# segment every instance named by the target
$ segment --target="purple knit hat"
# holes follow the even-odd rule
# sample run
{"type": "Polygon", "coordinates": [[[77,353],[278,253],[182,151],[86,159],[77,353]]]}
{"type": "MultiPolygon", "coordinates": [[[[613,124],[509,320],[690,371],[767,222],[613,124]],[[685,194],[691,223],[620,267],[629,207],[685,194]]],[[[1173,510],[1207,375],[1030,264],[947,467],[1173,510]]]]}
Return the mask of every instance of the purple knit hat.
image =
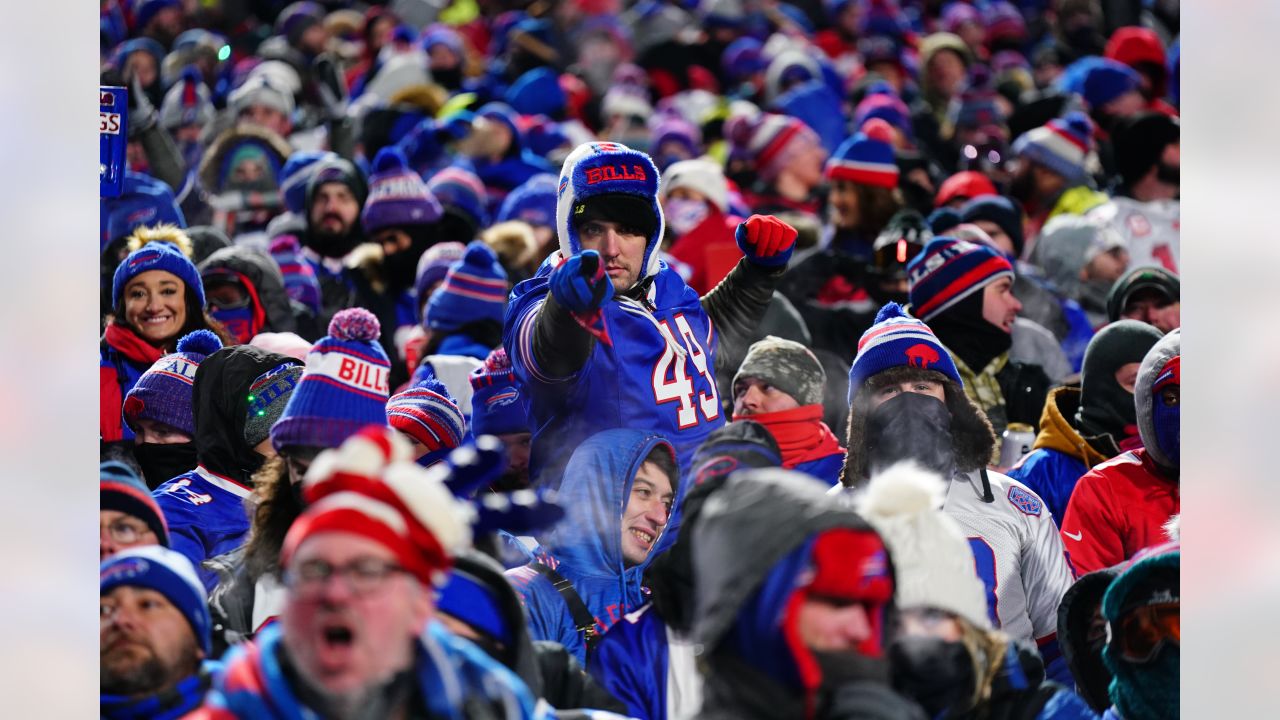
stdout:
{"type": "Polygon", "coordinates": [[[419,305],[424,304],[429,299],[428,292],[433,285],[443,281],[451,265],[462,259],[466,251],[466,246],[459,242],[438,242],[421,255],[417,268],[415,287],[419,305]]]}
{"type": "Polygon", "coordinates": [[[279,420],[270,430],[271,443],[278,450],[287,446],[336,448],[347,438],[370,424],[386,425],[385,406],[389,395],[388,378],[390,363],[379,342],[380,327],[375,315],[359,307],[339,311],[330,322],[327,336],[318,341],[307,356],[304,371],[279,420]]]}
{"type": "Polygon", "coordinates": [[[194,377],[201,361],[223,346],[216,334],[202,328],[180,338],[176,346],[176,352],[160,358],[144,373],[125,397],[122,407],[123,418],[128,427],[136,433],[138,420],[149,420],[163,423],[190,435],[195,433],[192,400],[194,377]]]}
{"type": "Polygon", "coordinates": [[[365,203],[362,215],[362,223],[366,234],[370,236],[386,227],[425,225],[437,222],[443,213],[440,203],[431,193],[419,175],[408,167],[408,162],[402,150],[396,146],[388,146],[380,150],[375,158],[370,183],[369,196],[365,203]]]}

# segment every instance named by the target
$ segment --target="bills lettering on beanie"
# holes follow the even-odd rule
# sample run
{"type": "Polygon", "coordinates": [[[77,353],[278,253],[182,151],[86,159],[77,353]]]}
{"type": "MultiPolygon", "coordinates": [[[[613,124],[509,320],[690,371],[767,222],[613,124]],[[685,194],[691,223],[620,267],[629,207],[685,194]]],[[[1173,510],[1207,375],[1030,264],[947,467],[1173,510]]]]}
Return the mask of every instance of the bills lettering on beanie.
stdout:
{"type": "Polygon", "coordinates": [[[452,331],[474,322],[486,320],[502,323],[509,290],[506,273],[494,252],[483,241],[471,241],[461,259],[451,265],[442,283],[432,295],[425,310],[426,326],[433,330],[452,331]]]}
{"type": "Polygon", "coordinates": [[[100,509],[117,511],[137,518],[143,521],[156,536],[160,545],[168,547],[170,542],[166,518],[145,484],[130,467],[118,461],[108,461],[100,464],[100,509]]]}
{"type": "Polygon", "coordinates": [[[190,435],[195,433],[192,405],[193,386],[196,370],[205,357],[221,348],[222,344],[216,335],[208,330],[201,329],[184,336],[177,343],[176,352],[159,359],[142,375],[123,401],[122,409],[124,422],[137,433],[139,420],[149,420],[162,423],[190,435]]]}
{"type": "Polygon", "coordinates": [[[471,544],[471,521],[475,514],[471,506],[456,499],[443,482],[444,475],[415,465],[410,441],[386,426],[364,428],[334,449],[319,454],[303,480],[303,496],[308,506],[288,530],[281,552],[281,566],[288,572],[292,557],[308,538],[328,531],[358,534],[388,548],[406,570],[426,586],[442,587],[455,555],[471,544]]]}
{"type": "Polygon", "coordinates": [[[897,186],[899,171],[895,158],[892,142],[892,130],[888,123],[878,118],[868,119],[859,132],[841,144],[826,164],[826,176],[831,180],[843,180],[857,184],[893,188],[897,186]]]}
{"type": "Polygon", "coordinates": [[[466,432],[466,421],[456,402],[442,383],[434,377],[428,377],[413,386],[391,397],[386,404],[386,418],[390,426],[412,438],[432,452],[456,448],[461,444],[466,432]]]}
{"type": "Polygon", "coordinates": [[[927,325],[922,321],[908,315],[899,303],[891,302],[883,306],[877,314],[875,322],[860,338],[857,353],[849,373],[849,389],[847,399],[851,406],[855,396],[869,378],[887,369],[898,367],[912,367],[937,371],[963,387],[963,382],[950,355],[927,325]]]}
{"type": "Polygon", "coordinates": [[[1057,118],[1040,127],[1028,131],[1017,138],[1012,145],[1015,156],[1038,163],[1073,183],[1081,184],[1087,182],[1093,151],[1092,141],[1093,125],[1086,114],[1073,110],[1061,118],[1057,118]]]}
{"type": "Polygon", "coordinates": [[[386,425],[385,406],[389,394],[388,379],[390,363],[379,342],[380,327],[375,316],[364,308],[351,308],[337,312],[330,323],[327,336],[318,341],[307,356],[304,370],[279,420],[271,427],[270,436],[276,450],[289,446],[333,448],[367,425],[386,425]]]}
{"type": "Polygon", "coordinates": [[[100,596],[106,596],[119,586],[130,586],[150,589],[160,593],[181,613],[191,626],[197,643],[207,657],[212,657],[211,620],[206,593],[190,561],[179,553],[160,546],[140,546],[125,549],[107,558],[100,564],[100,596]]]}
{"type": "Polygon", "coordinates": [[[303,366],[292,363],[286,363],[273,368],[254,380],[249,389],[248,402],[244,431],[245,442],[251,448],[268,439],[271,427],[283,414],[285,408],[303,372],[303,366]]]}
{"type": "Polygon", "coordinates": [[[751,345],[732,382],[736,393],[739,380],[751,378],[762,380],[784,392],[802,406],[822,403],[826,375],[822,365],[811,351],[800,343],[770,335],[751,345]]]}
{"type": "Polygon", "coordinates": [[[472,430],[474,436],[511,434],[531,431],[528,415],[528,398],[515,375],[514,370],[504,348],[500,347],[491,352],[482,365],[472,372],[469,379],[473,389],[472,402],[472,430]]]}
{"type": "Polygon", "coordinates": [[[202,281],[195,265],[175,246],[167,242],[158,241],[148,243],[128,255],[116,269],[113,277],[112,292],[113,307],[122,308],[124,288],[132,279],[145,272],[156,270],[170,273],[183,282],[186,287],[194,292],[199,308],[204,308],[206,301],[202,281]]]}
{"type": "Polygon", "coordinates": [[[369,188],[369,194],[362,213],[362,223],[366,233],[371,235],[385,228],[426,225],[436,223],[443,213],[440,202],[431,192],[418,174],[410,168],[403,152],[398,146],[388,146],[381,149],[375,158],[369,188]]]}
{"type": "Polygon", "coordinates": [[[932,240],[907,266],[912,313],[926,322],[990,283],[1002,277],[1013,278],[1013,268],[1009,261],[991,247],[958,240],[950,237],[939,237],[932,240]]]}

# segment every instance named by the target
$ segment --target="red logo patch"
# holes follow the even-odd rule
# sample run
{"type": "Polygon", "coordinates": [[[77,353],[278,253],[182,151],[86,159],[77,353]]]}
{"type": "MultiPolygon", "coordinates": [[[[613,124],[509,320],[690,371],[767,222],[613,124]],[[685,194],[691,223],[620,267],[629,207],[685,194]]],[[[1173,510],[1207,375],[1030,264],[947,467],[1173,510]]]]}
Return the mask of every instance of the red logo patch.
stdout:
{"type": "Polygon", "coordinates": [[[939,362],[940,357],[937,351],[932,347],[926,344],[917,344],[906,350],[905,353],[908,359],[908,366],[926,369],[931,365],[939,362]]]}
{"type": "Polygon", "coordinates": [[[593,185],[602,182],[620,180],[646,180],[647,176],[644,166],[638,165],[627,166],[615,165],[608,165],[604,166],[586,169],[586,184],[593,185]]]}

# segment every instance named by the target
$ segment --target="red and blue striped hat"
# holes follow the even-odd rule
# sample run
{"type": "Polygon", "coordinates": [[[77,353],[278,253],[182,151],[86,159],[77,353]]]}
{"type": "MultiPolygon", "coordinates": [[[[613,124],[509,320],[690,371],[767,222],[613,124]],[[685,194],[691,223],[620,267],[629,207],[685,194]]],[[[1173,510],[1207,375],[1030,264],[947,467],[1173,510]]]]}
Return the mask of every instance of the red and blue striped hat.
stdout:
{"type": "Polygon", "coordinates": [[[831,180],[845,180],[857,184],[892,188],[897,187],[899,172],[894,153],[892,128],[884,119],[874,117],[867,120],[858,133],[844,141],[828,161],[826,167],[826,176],[831,180]]]}
{"type": "Polygon", "coordinates": [[[955,365],[948,352],[928,326],[920,320],[907,314],[899,303],[889,302],[879,310],[874,324],[860,338],[856,355],[849,374],[848,402],[852,405],[855,396],[869,378],[885,370],[896,367],[915,367],[940,372],[963,388],[963,382],[955,365]]]}
{"type": "Polygon", "coordinates": [[[913,314],[927,322],[963,299],[1001,277],[1014,277],[1011,263],[993,248],[948,237],[939,237],[932,240],[907,266],[910,298],[913,314]]]}
{"type": "Polygon", "coordinates": [[[1092,138],[1094,127],[1088,116],[1078,111],[1071,111],[1061,118],[1054,119],[1042,126],[1028,131],[1015,140],[1012,149],[1016,156],[1036,162],[1074,183],[1083,183],[1088,180],[1093,146],[1092,138]]]}
{"type": "Polygon", "coordinates": [[[433,330],[453,331],[473,322],[487,319],[502,323],[509,290],[506,273],[494,252],[483,241],[471,241],[461,259],[451,265],[442,283],[432,295],[425,312],[426,326],[433,330]]]}
{"type": "Polygon", "coordinates": [[[461,444],[466,433],[466,423],[462,412],[443,384],[434,377],[428,377],[409,388],[391,397],[387,402],[385,412],[389,425],[412,438],[423,445],[431,452],[456,448],[461,444]]]}

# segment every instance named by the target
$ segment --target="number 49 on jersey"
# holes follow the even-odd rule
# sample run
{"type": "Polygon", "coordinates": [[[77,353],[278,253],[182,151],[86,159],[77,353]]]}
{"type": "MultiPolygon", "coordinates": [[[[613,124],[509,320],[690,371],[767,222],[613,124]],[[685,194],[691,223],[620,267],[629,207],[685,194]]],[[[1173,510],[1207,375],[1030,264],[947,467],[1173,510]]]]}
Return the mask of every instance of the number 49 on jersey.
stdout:
{"type": "Polygon", "coordinates": [[[710,421],[719,417],[721,408],[715,383],[709,372],[708,357],[683,314],[676,314],[672,320],[676,329],[675,334],[666,320],[659,321],[661,330],[668,340],[664,353],[654,368],[652,379],[656,403],[678,402],[678,427],[683,430],[699,423],[699,412],[704,420],[710,421]],[[701,377],[708,392],[695,391],[693,380],[688,366],[691,361],[695,373],[701,377]],[[680,338],[688,353],[683,356],[673,348],[676,336],[680,338]]]}

